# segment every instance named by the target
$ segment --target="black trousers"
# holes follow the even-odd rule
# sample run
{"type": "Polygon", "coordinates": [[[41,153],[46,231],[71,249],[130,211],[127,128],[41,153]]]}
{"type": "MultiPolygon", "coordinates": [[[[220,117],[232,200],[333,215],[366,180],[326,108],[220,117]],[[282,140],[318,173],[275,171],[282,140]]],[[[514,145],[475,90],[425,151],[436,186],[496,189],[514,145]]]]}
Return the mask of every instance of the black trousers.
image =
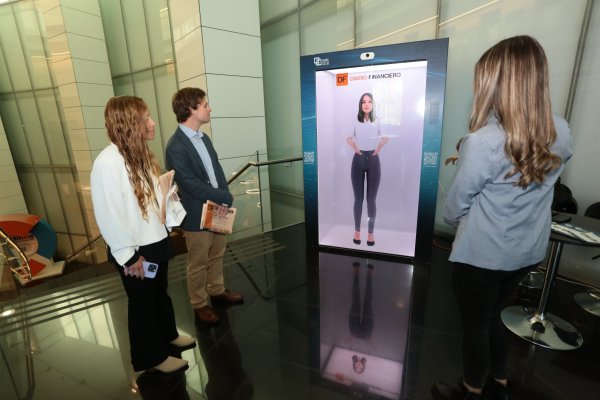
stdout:
{"type": "Polygon", "coordinates": [[[123,267],[115,264],[120,275],[128,298],[128,326],[132,365],[135,371],[147,370],[163,362],[168,356],[167,349],[169,342],[177,338],[178,334],[172,302],[167,292],[168,284],[168,260],[172,255],[172,249],[168,236],[166,240],[150,245],[140,247],[139,252],[148,261],[156,262],[159,266],[155,278],[149,278],[139,279],[135,277],[125,276],[123,267]]]}
{"type": "Polygon", "coordinates": [[[353,207],[355,226],[355,231],[360,231],[360,227],[364,196],[365,198],[365,177],[367,185],[367,199],[368,227],[368,232],[373,234],[376,214],[376,199],[381,177],[381,173],[380,160],[378,155],[372,156],[373,151],[362,151],[361,155],[355,153],[352,161],[351,170],[351,178],[354,195],[354,207],[353,207]]]}
{"type": "Polygon", "coordinates": [[[461,263],[453,263],[453,282],[455,294],[459,306],[463,336],[462,344],[463,380],[469,385],[476,388],[482,388],[488,373],[493,377],[499,379],[507,378],[508,329],[502,323],[500,315],[507,299],[523,277],[537,264],[514,271],[496,271],[461,263]]]}
{"type": "Polygon", "coordinates": [[[359,275],[358,271],[354,271],[352,291],[352,301],[349,316],[349,328],[352,336],[362,339],[368,340],[372,334],[374,324],[372,302],[372,282],[371,273],[372,269],[368,269],[366,281],[366,286],[364,296],[362,303],[360,298],[359,279],[359,275]]]}

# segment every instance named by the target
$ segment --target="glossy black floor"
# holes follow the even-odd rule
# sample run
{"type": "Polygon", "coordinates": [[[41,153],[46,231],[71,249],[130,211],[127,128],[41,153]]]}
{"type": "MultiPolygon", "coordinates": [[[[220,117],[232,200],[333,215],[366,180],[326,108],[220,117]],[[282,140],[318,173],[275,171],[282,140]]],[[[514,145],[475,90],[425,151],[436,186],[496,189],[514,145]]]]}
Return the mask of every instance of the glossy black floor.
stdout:
{"type": "MultiPolygon", "coordinates": [[[[188,302],[181,257],[172,264],[170,289],[180,331],[197,336],[199,347],[182,353],[191,365],[185,373],[167,375],[147,373],[137,376],[128,368],[126,302],[118,281],[98,276],[91,287],[100,292],[93,296],[86,294],[85,307],[76,308],[74,299],[67,300],[70,312],[29,319],[35,379],[31,399],[132,399],[237,399],[430,399],[430,386],[436,379],[454,383],[460,374],[460,332],[457,308],[453,299],[447,243],[439,239],[432,244],[432,259],[429,265],[409,265],[375,258],[306,251],[303,224],[270,233],[263,238],[232,242],[226,261],[226,286],[244,293],[246,301],[243,305],[218,310],[222,320],[217,327],[206,326],[195,320],[188,302]],[[84,318],[90,318],[89,329],[82,329],[84,318]],[[105,334],[98,321],[108,321],[105,334]],[[262,250],[255,253],[256,243],[260,243],[262,250]],[[95,320],[91,315],[101,313],[95,320]]],[[[512,399],[598,399],[600,391],[600,319],[577,307],[571,297],[583,288],[558,279],[547,309],[575,325],[583,335],[584,346],[574,351],[554,351],[534,346],[511,334],[510,351],[510,377],[517,389],[512,399]]],[[[540,292],[519,290],[511,300],[512,305],[535,301],[540,292]]],[[[17,330],[0,324],[0,339],[8,343],[17,330]]],[[[13,399],[7,395],[0,388],[0,399],[13,399]]]]}

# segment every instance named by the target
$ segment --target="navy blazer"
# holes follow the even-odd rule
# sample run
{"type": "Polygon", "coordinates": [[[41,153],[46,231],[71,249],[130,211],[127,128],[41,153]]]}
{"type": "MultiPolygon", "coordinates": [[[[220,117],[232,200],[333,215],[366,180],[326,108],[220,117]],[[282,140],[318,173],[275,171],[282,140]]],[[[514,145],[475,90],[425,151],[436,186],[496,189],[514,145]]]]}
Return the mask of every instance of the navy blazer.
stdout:
{"type": "Polygon", "coordinates": [[[200,231],[200,225],[202,206],[208,200],[221,204],[232,205],[233,197],[229,191],[225,175],[219,162],[217,154],[208,136],[203,134],[202,139],[210,156],[217,181],[218,189],[212,186],[207,172],[199,155],[190,139],[181,129],[177,128],[173,136],[169,139],[166,149],[165,163],[167,170],[175,170],[174,178],[179,188],[179,196],[187,214],[181,225],[182,229],[188,231],[200,231]]]}

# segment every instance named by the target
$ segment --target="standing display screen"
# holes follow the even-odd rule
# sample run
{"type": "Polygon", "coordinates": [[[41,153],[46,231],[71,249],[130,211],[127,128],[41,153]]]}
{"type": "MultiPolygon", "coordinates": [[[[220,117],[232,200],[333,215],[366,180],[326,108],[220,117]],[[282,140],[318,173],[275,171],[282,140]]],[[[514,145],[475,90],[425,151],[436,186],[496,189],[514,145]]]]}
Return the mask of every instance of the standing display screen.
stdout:
{"type": "Polygon", "coordinates": [[[429,259],[436,203],[447,53],[447,39],[360,49],[301,57],[305,206],[308,243],[328,247],[380,253],[412,258],[429,259]]]}

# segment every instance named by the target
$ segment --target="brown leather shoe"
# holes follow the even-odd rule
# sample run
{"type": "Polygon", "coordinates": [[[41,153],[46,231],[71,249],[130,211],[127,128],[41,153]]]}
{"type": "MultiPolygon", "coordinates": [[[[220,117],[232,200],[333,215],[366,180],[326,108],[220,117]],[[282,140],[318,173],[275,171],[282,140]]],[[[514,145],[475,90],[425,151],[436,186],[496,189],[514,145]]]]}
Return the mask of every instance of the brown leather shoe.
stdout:
{"type": "Polygon", "coordinates": [[[218,295],[214,296],[210,296],[212,304],[218,303],[228,305],[236,304],[240,304],[244,302],[243,296],[239,293],[233,292],[225,288],[224,292],[218,295]]]}
{"type": "Polygon", "coordinates": [[[207,305],[200,308],[195,308],[194,311],[197,318],[203,322],[210,324],[214,324],[218,323],[219,319],[218,315],[216,313],[211,307],[207,305]]]}

